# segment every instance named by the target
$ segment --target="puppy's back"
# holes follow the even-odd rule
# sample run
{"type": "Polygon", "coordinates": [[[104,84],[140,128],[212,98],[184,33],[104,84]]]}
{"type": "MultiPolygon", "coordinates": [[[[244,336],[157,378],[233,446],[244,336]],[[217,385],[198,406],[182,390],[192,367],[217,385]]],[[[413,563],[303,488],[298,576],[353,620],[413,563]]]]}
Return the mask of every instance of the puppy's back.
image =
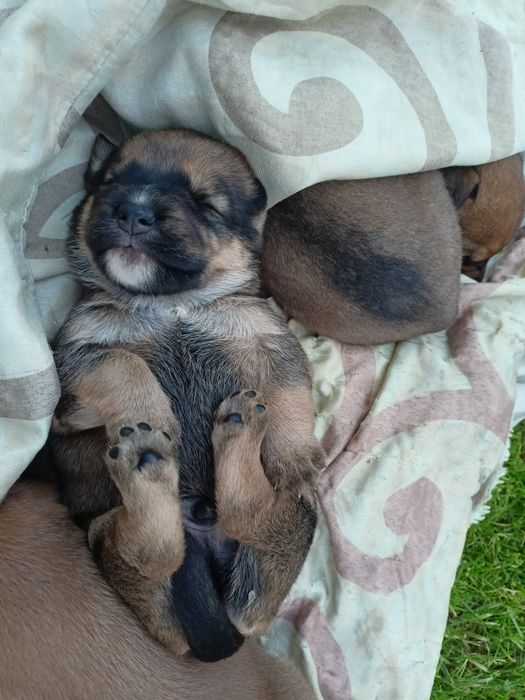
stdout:
{"type": "Polygon", "coordinates": [[[369,180],[323,182],[306,189],[270,209],[267,220],[263,253],[264,281],[269,291],[286,311],[313,331],[348,343],[367,344],[397,340],[446,327],[454,318],[457,307],[461,253],[461,234],[454,208],[440,172],[428,172],[419,174],[369,180]]]}

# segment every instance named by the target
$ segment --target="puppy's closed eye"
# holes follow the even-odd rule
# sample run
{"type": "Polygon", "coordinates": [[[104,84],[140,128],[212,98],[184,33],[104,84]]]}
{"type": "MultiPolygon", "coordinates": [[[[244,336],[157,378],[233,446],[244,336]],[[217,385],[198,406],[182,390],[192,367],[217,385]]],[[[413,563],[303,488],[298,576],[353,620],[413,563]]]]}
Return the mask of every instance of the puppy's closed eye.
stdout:
{"type": "Polygon", "coordinates": [[[217,214],[222,215],[222,213],[219,207],[214,200],[212,200],[208,194],[204,192],[193,192],[192,195],[194,200],[198,205],[202,209],[204,209],[217,214]]]}

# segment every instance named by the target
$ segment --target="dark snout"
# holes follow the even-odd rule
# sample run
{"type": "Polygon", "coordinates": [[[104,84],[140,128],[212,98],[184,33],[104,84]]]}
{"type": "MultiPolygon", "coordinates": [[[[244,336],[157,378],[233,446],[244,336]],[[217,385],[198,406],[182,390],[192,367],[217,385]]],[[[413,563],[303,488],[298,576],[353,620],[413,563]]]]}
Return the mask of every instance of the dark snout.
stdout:
{"type": "Polygon", "coordinates": [[[171,577],[172,605],[174,612],[180,623],[192,652],[200,661],[211,662],[218,661],[234,654],[242,645],[244,638],[229,619],[222,599],[226,581],[229,573],[228,569],[233,561],[235,550],[230,542],[224,545],[229,551],[222,551],[218,557],[204,538],[186,532],[184,565],[171,577]]]}
{"type": "Polygon", "coordinates": [[[153,211],[150,207],[130,202],[124,202],[117,208],[117,219],[119,228],[125,232],[133,235],[147,233],[155,222],[155,216],[153,211]]]}

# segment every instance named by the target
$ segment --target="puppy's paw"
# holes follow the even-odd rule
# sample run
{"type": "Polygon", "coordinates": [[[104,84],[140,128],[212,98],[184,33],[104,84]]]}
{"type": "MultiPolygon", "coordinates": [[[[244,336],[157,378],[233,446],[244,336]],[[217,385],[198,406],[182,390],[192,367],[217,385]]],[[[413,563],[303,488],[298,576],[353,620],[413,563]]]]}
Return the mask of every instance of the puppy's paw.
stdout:
{"type": "Polygon", "coordinates": [[[133,425],[127,425],[121,426],[110,440],[110,445],[106,454],[106,463],[111,476],[123,496],[129,491],[131,487],[136,488],[141,482],[161,482],[177,491],[178,477],[178,466],[176,458],[176,446],[170,433],[163,429],[154,430],[148,422],[141,421],[133,425]]]}
{"type": "Polygon", "coordinates": [[[233,436],[248,432],[255,437],[261,437],[266,430],[268,423],[268,411],[261,395],[254,390],[249,389],[235,392],[221,403],[215,415],[215,427],[233,436]]]}

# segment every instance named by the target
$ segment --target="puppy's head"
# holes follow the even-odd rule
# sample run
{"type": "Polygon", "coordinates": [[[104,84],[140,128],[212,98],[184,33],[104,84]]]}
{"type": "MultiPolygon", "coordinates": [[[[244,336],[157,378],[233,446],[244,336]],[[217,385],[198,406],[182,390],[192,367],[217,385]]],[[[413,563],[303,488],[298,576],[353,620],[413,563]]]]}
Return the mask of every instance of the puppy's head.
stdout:
{"type": "Polygon", "coordinates": [[[522,161],[519,154],[498,161],[474,167],[453,167],[444,169],[443,173],[448,190],[458,210],[458,215],[463,237],[464,272],[476,279],[482,278],[485,262],[506,245],[518,229],[523,218],[525,205],[525,186],[522,161]]]}
{"type": "Polygon", "coordinates": [[[74,272],[85,283],[118,295],[174,295],[195,291],[210,299],[242,290],[246,291],[256,289],[258,276],[258,258],[265,216],[266,194],[243,155],[231,147],[193,131],[174,129],[143,132],[116,147],[100,135],[96,138],[85,178],[87,196],[75,212],[69,247],[69,256],[74,272]]]}

